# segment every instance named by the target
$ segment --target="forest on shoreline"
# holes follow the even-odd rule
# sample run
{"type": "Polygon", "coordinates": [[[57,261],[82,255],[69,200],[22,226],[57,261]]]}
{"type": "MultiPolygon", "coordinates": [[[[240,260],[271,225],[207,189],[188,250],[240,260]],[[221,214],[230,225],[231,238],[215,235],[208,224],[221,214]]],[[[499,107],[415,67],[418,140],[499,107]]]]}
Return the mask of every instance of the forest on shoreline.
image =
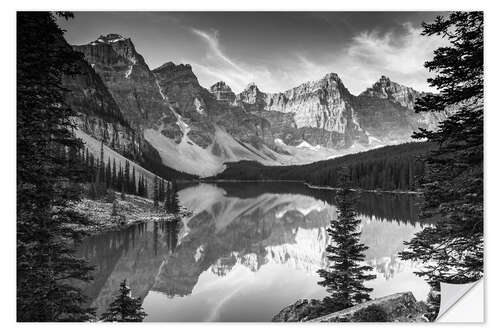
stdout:
{"type": "Polygon", "coordinates": [[[303,165],[283,166],[265,166],[255,161],[243,161],[226,164],[227,168],[221,173],[208,179],[212,180],[274,181],[301,181],[313,186],[320,186],[336,188],[341,186],[341,173],[348,171],[352,187],[367,190],[396,191],[416,191],[418,187],[418,180],[423,176],[425,169],[424,157],[436,146],[434,144],[425,142],[414,142],[384,147],[367,151],[303,165]]]}

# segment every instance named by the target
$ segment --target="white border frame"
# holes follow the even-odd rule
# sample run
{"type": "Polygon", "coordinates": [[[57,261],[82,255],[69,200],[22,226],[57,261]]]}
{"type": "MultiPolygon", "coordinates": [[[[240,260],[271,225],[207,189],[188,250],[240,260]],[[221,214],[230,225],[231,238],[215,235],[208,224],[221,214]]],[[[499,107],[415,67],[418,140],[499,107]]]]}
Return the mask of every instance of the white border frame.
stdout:
{"type": "Polygon", "coordinates": [[[1,307],[3,330],[27,331],[78,332],[119,330],[123,333],[140,330],[190,330],[222,332],[251,332],[255,330],[270,329],[289,333],[310,330],[329,332],[340,329],[347,329],[351,332],[363,332],[374,329],[419,332],[423,329],[428,330],[451,330],[458,332],[491,328],[498,325],[498,318],[494,295],[500,295],[497,285],[487,281],[498,281],[498,260],[494,259],[500,251],[496,237],[500,236],[500,222],[498,210],[492,210],[497,201],[494,191],[500,187],[498,162],[500,154],[496,150],[496,144],[500,143],[500,131],[496,127],[500,126],[500,114],[499,99],[496,95],[500,88],[498,78],[500,74],[498,57],[500,53],[498,39],[500,20],[497,1],[478,0],[474,1],[455,0],[451,1],[421,0],[417,2],[352,0],[339,3],[316,0],[299,1],[289,0],[254,0],[240,3],[235,0],[205,1],[187,0],[163,2],[147,0],[128,2],[121,0],[109,0],[105,2],[97,0],[89,0],[78,2],[59,0],[38,1],[34,0],[19,0],[11,3],[2,2],[1,18],[2,46],[1,58],[2,98],[0,140],[3,160],[1,164],[2,188],[0,201],[2,206],[3,228],[1,246],[3,273],[0,277],[3,289],[1,307]],[[299,324],[201,323],[183,324],[161,323],[135,324],[23,324],[15,323],[15,201],[16,144],[15,127],[15,63],[16,59],[15,34],[16,10],[50,10],[127,10],[132,11],[153,10],[176,11],[192,10],[203,11],[226,11],[230,10],[243,11],[356,11],[401,11],[484,10],[486,21],[485,41],[486,45],[485,62],[486,75],[485,160],[485,190],[486,206],[485,227],[486,249],[486,282],[488,293],[485,317],[487,324],[368,324],[299,324]]]}

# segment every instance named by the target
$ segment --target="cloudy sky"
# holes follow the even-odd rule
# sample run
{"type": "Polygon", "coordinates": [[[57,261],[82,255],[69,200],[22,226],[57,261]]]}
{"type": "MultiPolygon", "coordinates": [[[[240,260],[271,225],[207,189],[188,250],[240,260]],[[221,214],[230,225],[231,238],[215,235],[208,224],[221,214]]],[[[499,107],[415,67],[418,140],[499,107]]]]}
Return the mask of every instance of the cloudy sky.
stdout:
{"type": "Polygon", "coordinates": [[[235,92],[239,92],[250,82],[255,82],[264,92],[276,92],[286,90],[306,81],[318,79],[330,72],[337,73],[351,93],[358,94],[371,85],[382,75],[418,90],[431,91],[426,82],[429,73],[423,66],[424,61],[431,59],[433,50],[444,43],[442,39],[420,36],[421,22],[430,21],[441,13],[429,12],[104,12],[75,12],[75,18],[67,22],[59,21],[60,25],[67,30],[66,37],[70,44],[85,44],[98,38],[100,34],[115,33],[131,38],[138,52],[142,54],[152,69],[170,61],[191,64],[201,84],[207,87],[220,80],[229,84],[235,92]]]}

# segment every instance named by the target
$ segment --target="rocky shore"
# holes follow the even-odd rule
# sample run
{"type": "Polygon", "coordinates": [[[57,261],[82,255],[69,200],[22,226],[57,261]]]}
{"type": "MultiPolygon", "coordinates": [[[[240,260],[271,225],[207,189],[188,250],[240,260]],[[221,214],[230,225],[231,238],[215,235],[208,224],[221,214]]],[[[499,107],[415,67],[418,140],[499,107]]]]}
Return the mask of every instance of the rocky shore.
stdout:
{"type": "Polygon", "coordinates": [[[427,322],[428,320],[424,315],[427,309],[425,302],[417,302],[414,296],[411,292],[402,292],[375,299],[337,312],[329,313],[320,300],[310,300],[302,299],[293,304],[286,307],[272,318],[272,322],[373,322],[377,321],[392,322],[427,322]]]}
{"type": "MultiPolygon", "coordinates": [[[[124,200],[120,197],[120,193],[115,192],[112,199],[108,198],[104,198],[100,200],[93,200],[86,198],[74,203],[72,209],[86,217],[90,223],[86,225],[76,224],[69,226],[75,230],[84,231],[90,234],[96,234],[107,231],[125,228],[135,223],[171,220],[177,218],[175,215],[166,213],[162,207],[158,208],[154,208],[153,200],[135,195],[126,195],[124,200]]],[[[181,211],[181,216],[189,215],[188,211],[181,211]]]]}

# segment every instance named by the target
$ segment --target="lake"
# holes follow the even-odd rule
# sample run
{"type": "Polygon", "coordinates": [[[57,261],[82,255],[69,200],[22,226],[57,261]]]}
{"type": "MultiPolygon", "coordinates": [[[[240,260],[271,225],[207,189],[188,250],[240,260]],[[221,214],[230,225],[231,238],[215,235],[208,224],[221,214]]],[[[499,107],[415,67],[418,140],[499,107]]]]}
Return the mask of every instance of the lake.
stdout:
{"type": "MultiPolygon", "coordinates": [[[[87,238],[79,248],[79,254],[87,258],[96,268],[93,282],[83,288],[99,315],[112,300],[122,280],[126,278],[134,297],[142,297],[144,310],[149,314],[144,321],[269,321],[279,310],[301,298],[323,298],[326,294],[324,288],[317,285],[319,277],[315,272],[325,265],[325,251],[328,241],[326,230],[331,219],[337,217],[333,191],[312,189],[298,183],[201,183],[184,186],[179,192],[180,204],[194,213],[177,223],[162,222],[135,224],[124,230],[109,232],[87,238]]],[[[417,300],[425,300],[429,288],[425,281],[412,273],[418,268],[418,263],[402,262],[396,254],[404,248],[403,242],[408,240],[423,227],[418,221],[417,196],[404,194],[360,193],[357,208],[361,224],[361,241],[370,248],[366,252],[366,263],[373,267],[377,278],[365,284],[373,289],[372,298],[404,291],[412,291],[417,300]]]]}

